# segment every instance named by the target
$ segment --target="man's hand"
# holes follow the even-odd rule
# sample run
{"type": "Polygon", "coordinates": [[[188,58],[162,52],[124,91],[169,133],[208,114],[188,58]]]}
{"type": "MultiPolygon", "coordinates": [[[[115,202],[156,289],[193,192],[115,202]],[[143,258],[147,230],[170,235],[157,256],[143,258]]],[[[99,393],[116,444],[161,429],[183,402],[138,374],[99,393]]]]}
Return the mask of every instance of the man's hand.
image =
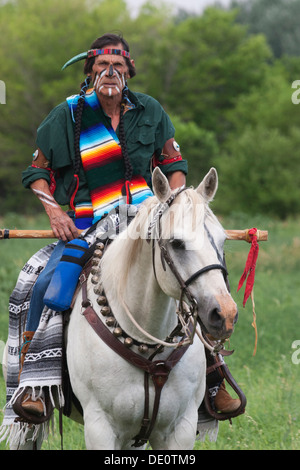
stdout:
{"type": "Polygon", "coordinates": [[[56,238],[60,239],[64,241],[70,241],[79,236],[79,233],[74,223],[70,217],[59,207],[56,209],[52,208],[48,211],[46,210],[49,217],[51,227],[56,238]]]}
{"type": "Polygon", "coordinates": [[[64,241],[70,241],[79,236],[79,233],[74,223],[70,217],[65,213],[57,203],[53,197],[50,191],[47,181],[43,179],[39,179],[34,182],[30,186],[32,190],[42,203],[49,218],[51,227],[54,233],[55,237],[64,241]]]}

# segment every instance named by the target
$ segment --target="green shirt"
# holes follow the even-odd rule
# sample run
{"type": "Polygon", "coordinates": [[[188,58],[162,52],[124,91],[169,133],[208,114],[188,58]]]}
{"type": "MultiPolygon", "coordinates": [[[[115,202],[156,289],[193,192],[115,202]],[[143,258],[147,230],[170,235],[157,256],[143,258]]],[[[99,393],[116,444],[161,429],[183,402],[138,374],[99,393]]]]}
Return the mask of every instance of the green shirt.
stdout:
{"type": "MultiPolygon", "coordinates": [[[[124,126],[129,157],[133,166],[135,174],[141,174],[151,188],[151,159],[154,153],[160,155],[165,142],[174,136],[175,130],[169,117],[158,102],[150,96],[140,93],[134,93],[129,91],[129,100],[134,104],[134,108],[127,111],[124,115],[124,126]]],[[[54,198],[61,205],[69,205],[69,199],[67,191],[73,178],[74,146],[74,122],[67,102],[63,102],[53,109],[39,127],[37,133],[36,145],[40,148],[49,162],[49,167],[55,172],[56,186],[54,198]]],[[[22,183],[27,189],[35,180],[43,178],[50,184],[49,171],[29,166],[22,174],[22,183]]],[[[84,171],[81,165],[79,173],[79,187],[75,199],[75,204],[91,200],[84,171]]],[[[184,159],[167,164],[165,162],[160,168],[166,174],[179,170],[187,174],[187,163],[184,159]]],[[[111,124],[110,119],[100,107],[99,118],[104,125],[111,124]]],[[[119,138],[119,127],[115,132],[119,138]]]]}

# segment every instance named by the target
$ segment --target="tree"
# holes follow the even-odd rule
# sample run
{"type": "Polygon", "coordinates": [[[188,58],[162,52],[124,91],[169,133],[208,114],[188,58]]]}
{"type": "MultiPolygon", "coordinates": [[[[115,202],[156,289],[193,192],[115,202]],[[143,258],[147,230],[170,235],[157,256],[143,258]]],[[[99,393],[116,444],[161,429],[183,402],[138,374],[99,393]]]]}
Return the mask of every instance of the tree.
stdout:
{"type": "Polygon", "coordinates": [[[191,121],[185,122],[181,120],[178,116],[171,116],[173,124],[176,130],[175,137],[180,146],[183,157],[188,160],[189,168],[189,172],[187,178],[187,184],[192,185],[196,187],[204,176],[215,163],[220,151],[216,136],[213,132],[201,128],[195,123],[191,121]]]}
{"type": "Polygon", "coordinates": [[[169,58],[169,85],[165,99],[168,107],[181,116],[185,120],[191,120],[201,127],[217,133],[219,141],[224,138],[227,128],[226,111],[233,108],[239,95],[247,92],[254,86],[259,86],[267,68],[267,60],[272,56],[263,36],[247,37],[246,28],[235,22],[236,12],[225,12],[221,10],[209,8],[204,12],[203,16],[190,18],[178,25],[173,36],[174,47],[169,58]]]}
{"type": "Polygon", "coordinates": [[[93,40],[107,30],[107,20],[113,30],[122,27],[122,21],[126,23],[128,15],[125,2],[121,0],[104,0],[100,3],[95,0],[42,0],[16,0],[5,3],[0,9],[1,48],[0,52],[1,78],[6,83],[6,106],[1,105],[0,136],[0,198],[2,206],[9,210],[27,211],[41,206],[28,191],[24,191],[21,184],[21,171],[31,163],[35,145],[36,129],[52,108],[64,100],[68,96],[78,92],[83,78],[83,62],[79,63],[62,73],[61,68],[70,57],[88,49],[93,40]]]}
{"type": "Polygon", "coordinates": [[[240,12],[237,18],[238,22],[248,26],[250,34],[256,34],[260,33],[264,34],[276,58],[281,57],[284,55],[295,56],[299,56],[299,52],[300,32],[299,28],[300,0],[250,0],[246,2],[242,0],[232,2],[231,6],[239,8],[240,12]]]}
{"type": "MultiPolygon", "coordinates": [[[[0,4],[1,48],[0,52],[1,74],[0,79],[6,84],[6,105],[0,105],[0,203],[6,210],[33,211],[41,205],[21,186],[21,172],[31,162],[35,144],[36,129],[52,108],[70,95],[78,92],[83,78],[83,61],[61,72],[62,65],[71,57],[89,48],[92,41],[107,31],[121,32],[130,43],[132,56],[136,61],[137,75],[128,83],[132,90],[150,94],[160,102],[172,118],[176,128],[176,139],[189,163],[188,184],[196,185],[211,166],[216,166],[219,172],[221,197],[217,197],[218,210],[225,213],[236,210],[276,213],[283,217],[298,210],[299,193],[296,178],[299,172],[298,151],[299,108],[291,103],[292,82],[300,79],[300,63],[298,59],[286,56],[276,60],[263,34],[249,34],[247,26],[237,22],[238,9],[225,11],[221,8],[208,8],[201,16],[175,15],[165,4],[149,2],[142,8],[137,18],[129,16],[125,0],[22,0],[9,0],[0,4]],[[290,158],[286,161],[286,148],[290,158]]],[[[300,0],[288,0],[284,3],[290,8],[300,0]]],[[[251,5],[262,4],[267,5],[267,0],[254,0],[251,5]]],[[[282,0],[276,0],[271,4],[278,9],[282,0]]]]}
{"type": "Polygon", "coordinates": [[[258,212],[273,215],[284,218],[291,214],[297,214],[300,210],[300,187],[299,183],[300,163],[300,135],[299,131],[300,123],[299,107],[291,102],[292,88],[286,78],[285,70],[278,64],[267,76],[263,87],[255,89],[250,94],[240,97],[235,110],[231,112],[228,118],[233,126],[231,134],[224,145],[222,154],[217,160],[217,164],[220,171],[220,193],[216,203],[219,210],[227,213],[234,209],[254,214],[258,212]]]}

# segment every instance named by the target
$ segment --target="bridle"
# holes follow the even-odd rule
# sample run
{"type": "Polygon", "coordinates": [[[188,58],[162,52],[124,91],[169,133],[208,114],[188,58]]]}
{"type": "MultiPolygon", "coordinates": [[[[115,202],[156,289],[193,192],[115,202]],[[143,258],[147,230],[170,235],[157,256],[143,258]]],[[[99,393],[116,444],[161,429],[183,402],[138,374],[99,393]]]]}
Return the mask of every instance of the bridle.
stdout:
{"type": "Polygon", "coordinates": [[[186,280],[183,279],[175,265],[166,242],[162,239],[161,223],[161,219],[166,210],[171,207],[178,195],[189,188],[181,187],[171,195],[169,199],[164,203],[159,205],[151,223],[150,223],[147,234],[147,240],[149,244],[152,239],[152,259],[154,274],[156,278],[155,259],[155,250],[156,240],[160,250],[161,260],[164,271],[166,271],[166,265],[168,265],[179,285],[181,292],[179,303],[179,307],[177,312],[186,333],[188,330],[187,320],[193,319],[194,326],[192,334],[190,334],[190,342],[192,343],[198,321],[203,329],[203,325],[198,315],[198,304],[188,287],[197,279],[204,274],[212,270],[221,270],[226,283],[228,274],[227,270],[214,242],[213,238],[205,224],[205,228],[209,239],[217,254],[220,264],[210,264],[198,270],[194,273],[186,280]],[[187,309],[187,307],[184,301],[185,296],[189,304],[187,309]]]}

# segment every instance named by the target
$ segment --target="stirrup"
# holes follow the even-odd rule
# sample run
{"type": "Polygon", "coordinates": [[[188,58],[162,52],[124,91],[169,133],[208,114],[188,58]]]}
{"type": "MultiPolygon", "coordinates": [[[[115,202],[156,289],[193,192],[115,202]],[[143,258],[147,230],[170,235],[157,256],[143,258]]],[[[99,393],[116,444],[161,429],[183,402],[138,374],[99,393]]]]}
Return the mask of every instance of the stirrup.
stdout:
{"type": "Polygon", "coordinates": [[[219,355],[219,361],[214,357],[215,364],[208,369],[208,375],[213,372],[218,375],[221,383],[224,379],[228,383],[238,396],[240,400],[240,406],[234,411],[226,413],[222,412],[218,412],[214,407],[213,400],[210,396],[209,391],[209,387],[207,386],[204,400],[207,411],[212,416],[217,420],[223,421],[224,420],[229,420],[240,415],[244,413],[247,401],[245,395],[234,379],[230,372],[221,355],[219,355]]]}
{"type": "Polygon", "coordinates": [[[53,412],[54,408],[51,401],[48,390],[46,388],[44,391],[45,413],[41,416],[35,415],[26,411],[23,407],[22,403],[26,394],[30,394],[30,387],[26,387],[13,404],[13,411],[19,416],[15,420],[15,422],[25,422],[31,424],[41,424],[49,420],[53,412]]]}

